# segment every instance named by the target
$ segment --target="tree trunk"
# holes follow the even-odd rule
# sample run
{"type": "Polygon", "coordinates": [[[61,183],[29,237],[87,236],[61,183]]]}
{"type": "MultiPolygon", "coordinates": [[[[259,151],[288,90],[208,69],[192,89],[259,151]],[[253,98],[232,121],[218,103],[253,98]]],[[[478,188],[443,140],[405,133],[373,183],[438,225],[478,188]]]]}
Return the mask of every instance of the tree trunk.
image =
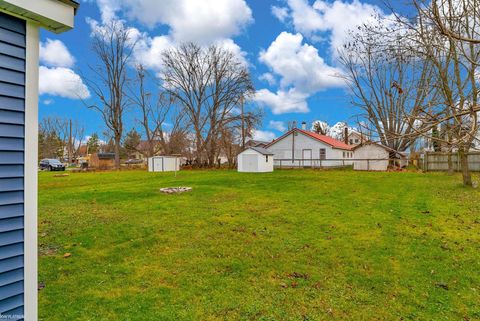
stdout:
{"type": "Polygon", "coordinates": [[[465,151],[463,147],[459,149],[459,154],[462,174],[463,178],[463,182],[464,186],[472,186],[472,181],[471,174],[468,163],[468,155],[465,151]]]}
{"type": "Polygon", "coordinates": [[[455,170],[454,169],[452,158],[452,153],[450,150],[448,153],[448,175],[453,175],[455,170]]]}
{"type": "Polygon", "coordinates": [[[115,144],[114,148],[115,156],[115,168],[116,170],[120,170],[120,138],[115,137],[115,144]]]}

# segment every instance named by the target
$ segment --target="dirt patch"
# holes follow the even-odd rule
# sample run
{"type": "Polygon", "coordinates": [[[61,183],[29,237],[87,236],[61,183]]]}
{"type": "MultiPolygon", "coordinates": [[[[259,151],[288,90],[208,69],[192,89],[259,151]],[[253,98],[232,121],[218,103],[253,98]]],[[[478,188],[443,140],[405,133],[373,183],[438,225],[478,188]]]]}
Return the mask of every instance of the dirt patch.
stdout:
{"type": "Polygon", "coordinates": [[[55,174],[54,177],[67,177],[70,175],[68,174],[55,174]]]}

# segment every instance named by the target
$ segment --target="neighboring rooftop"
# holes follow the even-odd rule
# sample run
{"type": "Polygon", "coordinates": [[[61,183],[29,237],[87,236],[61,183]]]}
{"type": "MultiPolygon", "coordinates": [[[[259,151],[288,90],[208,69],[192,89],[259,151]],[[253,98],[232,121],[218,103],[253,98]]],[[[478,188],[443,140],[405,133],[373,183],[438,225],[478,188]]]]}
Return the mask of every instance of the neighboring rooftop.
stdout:
{"type": "Polygon", "coordinates": [[[250,147],[251,146],[255,146],[253,147],[260,146],[260,147],[268,145],[271,142],[269,141],[264,141],[251,139],[247,141],[246,146],[250,147]]]}
{"type": "Polygon", "coordinates": [[[272,152],[266,149],[265,148],[252,146],[252,147],[247,148],[247,149],[251,149],[263,155],[275,155],[272,152]]]}
{"type": "Polygon", "coordinates": [[[267,147],[291,134],[292,132],[296,131],[301,133],[314,139],[322,142],[326,144],[331,146],[332,148],[346,150],[352,150],[353,146],[348,145],[343,142],[328,136],[322,135],[309,131],[301,129],[296,128],[289,131],[282,136],[276,140],[272,141],[267,147]]]}
{"type": "Polygon", "coordinates": [[[371,145],[375,145],[380,147],[383,148],[389,152],[398,154],[399,155],[403,157],[405,157],[407,154],[403,152],[400,152],[396,150],[384,145],[380,143],[371,141],[366,141],[368,142],[364,142],[358,145],[353,148],[355,150],[363,146],[371,145]]]}

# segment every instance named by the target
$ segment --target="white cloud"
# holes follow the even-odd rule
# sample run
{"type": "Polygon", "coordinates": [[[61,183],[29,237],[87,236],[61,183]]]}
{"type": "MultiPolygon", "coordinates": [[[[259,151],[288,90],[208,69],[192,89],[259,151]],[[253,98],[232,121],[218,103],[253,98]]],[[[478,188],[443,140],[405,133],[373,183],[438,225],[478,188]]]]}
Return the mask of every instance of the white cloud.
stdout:
{"type": "Polygon", "coordinates": [[[52,99],[46,99],[41,102],[45,105],[50,105],[54,103],[54,100],[52,99]]]}
{"type": "Polygon", "coordinates": [[[253,138],[254,140],[267,141],[271,141],[276,138],[276,137],[275,133],[268,131],[259,130],[255,130],[253,134],[253,138]]]}
{"type": "Polygon", "coordinates": [[[289,11],[287,7],[283,7],[273,6],[271,8],[272,13],[276,18],[282,22],[285,22],[289,16],[289,11]]]}
{"type": "Polygon", "coordinates": [[[287,130],[287,126],[286,128],[285,122],[281,121],[277,121],[271,120],[269,123],[269,128],[271,128],[277,130],[281,132],[283,132],[287,130]]]}
{"type": "Polygon", "coordinates": [[[282,32],[270,46],[267,50],[260,53],[260,61],[264,63],[276,74],[281,76],[281,88],[293,86],[298,90],[305,93],[313,93],[325,89],[344,86],[344,80],[337,76],[343,73],[340,69],[329,66],[319,54],[316,48],[307,44],[302,44],[304,37],[300,34],[293,34],[286,32],[282,32]]]}
{"type": "Polygon", "coordinates": [[[247,59],[247,53],[243,51],[239,45],[235,43],[232,39],[219,39],[214,43],[225,50],[227,50],[234,54],[238,60],[240,62],[245,66],[249,66],[249,63],[247,59]]]}
{"type": "Polygon", "coordinates": [[[71,68],[75,64],[75,60],[65,45],[62,41],[58,40],[47,39],[46,42],[40,42],[40,61],[45,64],[50,66],[57,67],[62,67],[71,68]]]}
{"type": "Polygon", "coordinates": [[[255,100],[258,102],[268,106],[274,114],[293,113],[293,112],[304,113],[310,112],[306,101],[310,96],[324,90],[331,88],[338,88],[346,86],[344,80],[338,76],[342,74],[341,70],[335,67],[329,66],[319,54],[316,48],[308,44],[303,44],[303,36],[300,34],[293,34],[286,32],[282,32],[272,43],[268,49],[261,52],[259,60],[270,68],[271,72],[280,77],[280,89],[275,93],[265,89],[259,90],[256,95],[255,100]]]}
{"type": "Polygon", "coordinates": [[[134,58],[137,63],[141,63],[146,68],[154,70],[158,72],[162,69],[162,52],[167,49],[173,46],[171,39],[167,36],[157,36],[152,38],[146,35],[137,42],[137,46],[135,48],[134,58]]]}
{"type": "Polygon", "coordinates": [[[200,1],[196,0],[96,0],[97,4],[100,9],[104,23],[116,18],[119,12],[123,13],[122,18],[126,18],[130,20],[135,20],[149,27],[153,27],[159,25],[168,25],[170,28],[170,34],[174,40],[180,42],[193,41],[205,44],[220,39],[228,38],[235,35],[239,34],[247,25],[253,21],[252,12],[245,0],[204,0],[200,1]]]}
{"type": "Polygon", "coordinates": [[[58,67],[49,68],[44,66],[40,66],[39,71],[39,94],[48,94],[50,95],[73,99],[86,99],[90,97],[90,93],[87,87],[83,82],[80,76],[78,75],[72,70],[68,68],[58,67]]]}
{"type": "MultiPolygon", "coordinates": [[[[339,0],[331,1],[317,0],[311,6],[307,0],[288,0],[289,12],[289,17],[296,31],[299,32],[313,40],[319,40],[329,38],[329,42],[331,47],[331,53],[335,56],[337,52],[348,39],[350,30],[354,30],[359,26],[365,24],[376,23],[374,15],[384,15],[381,9],[377,6],[365,3],[358,0],[349,1],[339,0]]],[[[290,20],[285,17],[281,17],[280,21],[285,21],[290,20]]]]}
{"type": "Polygon", "coordinates": [[[272,73],[267,72],[259,76],[259,80],[267,82],[271,87],[277,83],[275,77],[272,73]]]}
{"type": "Polygon", "coordinates": [[[307,104],[306,100],[308,97],[308,95],[299,92],[294,89],[291,89],[287,91],[280,90],[274,93],[266,89],[261,89],[256,92],[254,99],[258,104],[264,105],[270,108],[273,114],[298,113],[307,113],[310,111],[307,104]]]}
{"type": "MultiPolygon", "coordinates": [[[[177,46],[180,43],[169,34],[151,37],[147,32],[142,32],[138,29],[134,27],[130,27],[126,25],[126,21],[114,17],[111,21],[105,23],[113,23],[117,24],[121,27],[127,29],[129,34],[129,42],[130,42],[135,44],[134,51],[131,62],[132,65],[141,64],[148,69],[158,72],[162,70],[162,53],[167,49],[177,46]]],[[[232,39],[226,38],[218,38],[209,43],[203,45],[210,45],[215,44],[233,53],[241,63],[248,67],[247,55],[232,39]]],[[[92,35],[108,33],[106,25],[99,22],[91,18],[87,18],[87,23],[89,24],[92,31],[92,35]]]]}

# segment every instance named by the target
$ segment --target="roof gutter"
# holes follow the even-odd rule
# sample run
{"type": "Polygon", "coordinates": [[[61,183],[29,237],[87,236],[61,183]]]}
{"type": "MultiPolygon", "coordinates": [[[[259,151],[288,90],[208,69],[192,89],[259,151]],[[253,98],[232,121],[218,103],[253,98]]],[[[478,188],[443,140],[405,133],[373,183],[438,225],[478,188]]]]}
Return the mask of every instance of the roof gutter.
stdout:
{"type": "Polygon", "coordinates": [[[78,2],[71,0],[56,0],[63,3],[64,3],[73,7],[74,9],[74,14],[76,15],[78,8],[79,10],[80,4],[78,2]]]}
{"type": "Polygon", "coordinates": [[[74,16],[79,6],[78,2],[71,0],[0,0],[0,11],[5,12],[10,15],[29,21],[31,21],[46,29],[57,33],[61,33],[69,30],[74,27],[74,16]]]}

